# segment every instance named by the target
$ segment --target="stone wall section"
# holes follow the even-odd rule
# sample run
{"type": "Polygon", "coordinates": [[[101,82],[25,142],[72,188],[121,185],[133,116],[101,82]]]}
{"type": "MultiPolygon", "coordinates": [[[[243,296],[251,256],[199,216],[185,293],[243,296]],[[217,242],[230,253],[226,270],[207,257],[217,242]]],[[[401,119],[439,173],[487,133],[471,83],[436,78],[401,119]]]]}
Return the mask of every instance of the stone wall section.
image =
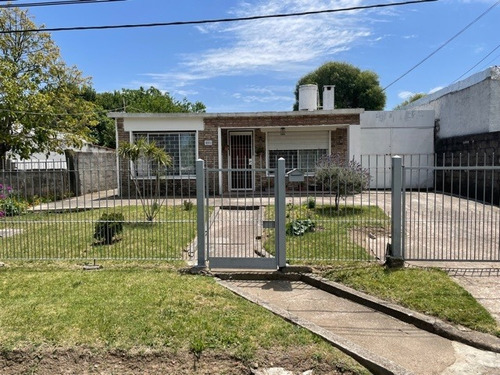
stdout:
{"type": "Polygon", "coordinates": [[[348,153],[348,135],[347,128],[339,128],[331,132],[331,153],[333,154],[337,153],[343,155],[347,157],[348,153]]]}
{"type": "Polygon", "coordinates": [[[113,150],[102,152],[79,152],[67,151],[66,156],[69,172],[70,184],[73,195],[77,196],[94,192],[115,189],[117,184],[116,152],[113,150]]]}
{"type": "Polygon", "coordinates": [[[66,198],[72,195],[70,184],[69,170],[28,170],[12,171],[4,169],[0,171],[0,183],[5,187],[12,187],[14,194],[18,194],[24,198],[30,198],[36,196],[56,200],[66,198]]]}

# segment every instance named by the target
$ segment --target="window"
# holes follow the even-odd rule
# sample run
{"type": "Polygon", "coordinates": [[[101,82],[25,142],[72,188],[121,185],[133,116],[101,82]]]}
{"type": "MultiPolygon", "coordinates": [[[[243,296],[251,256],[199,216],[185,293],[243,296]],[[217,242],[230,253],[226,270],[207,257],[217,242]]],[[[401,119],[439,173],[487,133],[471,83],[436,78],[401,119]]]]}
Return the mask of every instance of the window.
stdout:
{"type": "Polygon", "coordinates": [[[285,159],[285,167],[287,171],[294,169],[298,169],[307,174],[313,173],[317,162],[321,157],[327,154],[327,149],[301,149],[297,150],[269,150],[269,168],[277,168],[277,160],[282,157],[285,159]]]}
{"type": "MultiPolygon", "coordinates": [[[[172,165],[166,169],[166,174],[170,176],[191,176],[195,174],[196,148],[196,132],[165,132],[163,133],[134,133],[134,139],[145,138],[149,142],[155,142],[156,146],[164,149],[169,154],[172,159],[172,165]]],[[[152,170],[154,170],[154,166],[149,164],[145,161],[139,161],[136,166],[136,173],[137,177],[152,177],[152,170]]]]}
{"type": "Polygon", "coordinates": [[[329,131],[321,130],[310,131],[298,130],[289,131],[284,134],[280,132],[271,132],[267,133],[268,158],[268,164],[269,168],[276,168],[278,158],[283,157],[285,160],[285,166],[286,170],[297,169],[306,174],[313,174],[318,160],[323,156],[328,154],[330,142],[330,135],[329,131]]]}

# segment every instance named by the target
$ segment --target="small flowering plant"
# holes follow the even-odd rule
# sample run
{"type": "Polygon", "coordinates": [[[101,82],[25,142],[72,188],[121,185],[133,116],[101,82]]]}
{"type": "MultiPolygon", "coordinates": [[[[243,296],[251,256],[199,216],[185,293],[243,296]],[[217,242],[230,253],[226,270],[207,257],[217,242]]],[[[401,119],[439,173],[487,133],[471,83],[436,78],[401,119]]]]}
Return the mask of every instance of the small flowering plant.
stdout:
{"type": "Polygon", "coordinates": [[[335,194],[335,209],[339,210],[339,199],[359,193],[368,188],[371,178],[368,169],[363,168],[361,164],[354,160],[346,160],[344,156],[340,154],[333,154],[331,155],[326,155],[319,160],[316,165],[315,174],[316,183],[325,191],[329,191],[335,194]]]}
{"type": "Polygon", "coordinates": [[[27,203],[21,199],[18,198],[14,192],[11,186],[6,185],[0,183],[0,217],[10,216],[14,216],[22,214],[27,208],[27,203]]]}

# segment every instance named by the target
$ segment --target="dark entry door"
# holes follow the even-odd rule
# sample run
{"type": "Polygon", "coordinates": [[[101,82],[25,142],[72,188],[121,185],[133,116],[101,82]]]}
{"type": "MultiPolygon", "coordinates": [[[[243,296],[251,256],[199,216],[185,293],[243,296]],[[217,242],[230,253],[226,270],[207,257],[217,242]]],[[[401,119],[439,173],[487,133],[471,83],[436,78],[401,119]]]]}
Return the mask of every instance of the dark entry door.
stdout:
{"type": "Polygon", "coordinates": [[[231,170],[230,177],[230,190],[253,190],[253,174],[251,170],[252,166],[252,159],[253,155],[252,151],[253,147],[252,142],[253,136],[252,132],[229,132],[230,142],[230,166],[231,170]]]}

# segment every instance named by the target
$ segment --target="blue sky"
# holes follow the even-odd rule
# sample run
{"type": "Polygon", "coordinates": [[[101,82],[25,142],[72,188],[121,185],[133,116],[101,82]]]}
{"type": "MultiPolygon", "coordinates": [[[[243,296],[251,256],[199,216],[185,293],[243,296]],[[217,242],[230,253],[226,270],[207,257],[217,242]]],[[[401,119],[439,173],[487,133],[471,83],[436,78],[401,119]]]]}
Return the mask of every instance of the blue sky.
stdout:
{"type": "MultiPolygon", "coordinates": [[[[176,98],[204,102],[208,112],[288,111],[293,108],[295,83],[303,76],[327,61],[343,61],[378,74],[382,87],[387,86],[431,53],[493,5],[498,0],[441,0],[432,2],[377,9],[287,18],[202,25],[84,31],[53,32],[52,36],[67,64],[77,66],[85,76],[90,76],[97,92],[152,86],[168,92],[176,98]]],[[[128,0],[97,4],[34,7],[29,10],[37,23],[50,27],[127,24],[212,19],[342,8],[393,2],[389,0],[161,0],[128,0]]],[[[425,62],[386,90],[387,98],[386,109],[391,109],[413,93],[421,92],[428,93],[451,84],[480,61],[485,60],[463,78],[500,62],[500,28],[500,3],[425,62]]]]}

